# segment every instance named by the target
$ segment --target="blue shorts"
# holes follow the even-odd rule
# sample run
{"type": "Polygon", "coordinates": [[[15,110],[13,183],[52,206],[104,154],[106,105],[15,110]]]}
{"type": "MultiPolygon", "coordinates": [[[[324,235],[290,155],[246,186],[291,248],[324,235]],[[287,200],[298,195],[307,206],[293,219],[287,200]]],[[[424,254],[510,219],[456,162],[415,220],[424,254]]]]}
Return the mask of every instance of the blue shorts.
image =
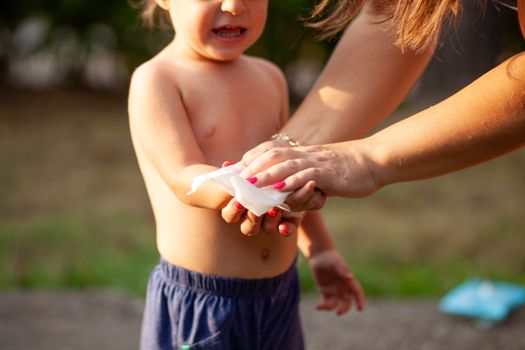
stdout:
{"type": "Polygon", "coordinates": [[[299,312],[299,283],[295,263],[283,274],[272,278],[253,280],[204,275],[171,264],[162,259],[160,263],[152,272],[148,285],[141,337],[141,350],[189,349],[262,350],[299,350],[304,348],[299,312]]]}

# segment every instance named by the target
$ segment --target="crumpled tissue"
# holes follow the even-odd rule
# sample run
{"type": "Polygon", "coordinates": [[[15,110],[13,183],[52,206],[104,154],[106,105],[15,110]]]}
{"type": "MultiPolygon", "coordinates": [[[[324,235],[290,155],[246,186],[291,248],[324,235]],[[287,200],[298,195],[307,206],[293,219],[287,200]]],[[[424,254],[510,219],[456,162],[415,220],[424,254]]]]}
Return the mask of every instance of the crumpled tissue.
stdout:
{"type": "Polygon", "coordinates": [[[193,193],[205,182],[210,180],[215,182],[228,193],[235,198],[238,202],[258,216],[265,214],[269,210],[274,207],[278,207],[286,211],[290,211],[290,208],[284,202],[286,198],[291,192],[281,192],[270,187],[258,188],[239,175],[245,167],[239,163],[233,165],[219,169],[215,171],[198,176],[193,180],[191,190],[188,195],[193,193]]]}

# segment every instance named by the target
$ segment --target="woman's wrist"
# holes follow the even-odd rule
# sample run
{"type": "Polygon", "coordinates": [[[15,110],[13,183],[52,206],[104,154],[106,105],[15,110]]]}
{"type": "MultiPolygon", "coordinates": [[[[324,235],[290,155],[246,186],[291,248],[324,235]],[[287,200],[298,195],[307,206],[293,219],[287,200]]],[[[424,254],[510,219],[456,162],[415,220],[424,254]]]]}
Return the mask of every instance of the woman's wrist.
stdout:
{"type": "Polygon", "coordinates": [[[288,146],[292,147],[296,147],[301,146],[300,142],[293,138],[288,135],[289,134],[283,133],[277,133],[273,135],[272,134],[271,139],[272,141],[279,140],[286,143],[288,146]]]}
{"type": "Polygon", "coordinates": [[[336,195],[352,198],[369,196],[383,186],[383,182],[382,163],[378,161],[376,151],[369,139],[361,139],[327,145],[336,155],[333,162],[338,171],[336,171],[338,183],[334,186],[338,189],[336,195]]]}
{"type": "Polygon", "coordinates": [[[393,174],[393,170],[390,150],[392,146],[386,147],[384,146],[385,142],[380,142],[378,137],[371,136],[359,141],[363,153],[366,160],[368,170],[370,173],[370,177],[373,181],[373,186],[376,191],[386,186],[395,182],[393,174]]]}

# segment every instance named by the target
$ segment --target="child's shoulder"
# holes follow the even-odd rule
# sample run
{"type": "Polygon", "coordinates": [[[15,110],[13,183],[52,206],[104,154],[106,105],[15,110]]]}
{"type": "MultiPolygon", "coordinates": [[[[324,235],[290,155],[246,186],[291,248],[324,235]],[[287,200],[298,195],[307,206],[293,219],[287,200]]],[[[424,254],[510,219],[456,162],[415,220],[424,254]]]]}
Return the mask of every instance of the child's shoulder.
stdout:
{"type": "Polygon", "coordinates": [[[131,86],[136,85],[142,86],[147,84],[151,82],[159,82],[172,80],[174,75],[167,65],[163,64],[162,60],[156,59],[154,58],[143,63],[136,68],[133,72],[131,76],[131,86]]]}
{"type": "Polygon", "coordinates": [[[246,55],[242,56],[247,60],[253,65],[259,69],[260,69],[266,72],[265,73],[274,75],[278,77],[284,77],[284,74],[280,68],[274,63],[266,59],[258,57],[246,55]]]}
{"type": "Polygon", "coordinates": [[[172,96],[178,92],[180,87],[178,80],[177,70],[167,61],[156,57],[143,63],[135,69],[131,75],[129,86],[129,100],[133,99],[139,101],[144,101],[150,99],[157,99],[167,95],[168,94],[172,96]]]}
{"type": "Polygon", "coordinates": [[[276,84],[281,85],[286,85],[286,81],[285,76],[282,70],[274,63],[266,59],[258,57],[245,55],[244,54],[243,58],[259,71],[259,72],[268,77],[272,79],[276,84]]]}

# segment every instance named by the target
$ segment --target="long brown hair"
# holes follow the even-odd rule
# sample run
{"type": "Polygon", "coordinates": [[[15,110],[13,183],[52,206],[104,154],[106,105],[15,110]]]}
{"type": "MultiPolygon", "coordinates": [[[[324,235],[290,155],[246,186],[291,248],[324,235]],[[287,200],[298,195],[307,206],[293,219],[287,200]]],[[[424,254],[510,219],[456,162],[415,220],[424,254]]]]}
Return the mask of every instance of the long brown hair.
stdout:
{"type": "MultiPolygon", "coordinates": [[[[448,21],[453,21],[461,15],[461,0],[370,0],[370,5],[380,10],[384,16],[383,21],[391,21],[396,44],[403,50],[409,49],[417,51],[421,51],[436,44],[444,24],[448,21]]],[[[321,0],[314,8],[307,25],[320,31],[319,39],[324,39],[332,37],[342,31],[355,16],[364,5],[365,0],[321,0]]]]}
{"type": "Polygon", "coordinates": [[[517,3],[518,11],[518,15],[520,27],[522,34],[522,35],[525,39],[525,0],[518,0],[517,3]]]}

